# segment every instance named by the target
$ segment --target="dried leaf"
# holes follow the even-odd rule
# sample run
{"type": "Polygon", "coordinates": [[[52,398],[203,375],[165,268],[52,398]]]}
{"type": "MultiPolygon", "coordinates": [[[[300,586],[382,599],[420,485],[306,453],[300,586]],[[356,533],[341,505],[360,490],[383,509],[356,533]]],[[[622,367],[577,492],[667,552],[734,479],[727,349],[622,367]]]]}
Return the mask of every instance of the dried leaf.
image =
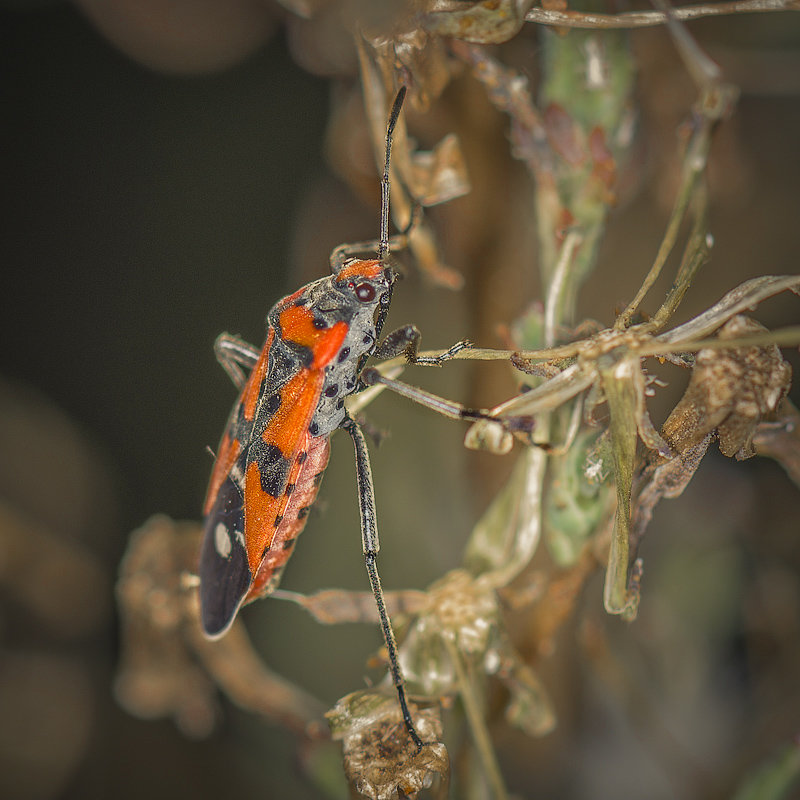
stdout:
{"type": "Polygon", "coordinates": [[[464,564],[474,575],[489,574],[492,584],[497,587],[505,586],[526,567],[536,550],[541,533],[541,512],[542,490],[547,458],[542,450],[530,447],[520,457],[509,480],[474,528],[465,551],[464,564]]]}
{"type": "MultiPolygon", "coordinates": [[[[663,435],[675,451],[682,452],[693,447],[716,428],[721,452],[728,457],[747,458],[755,454],[752,439],[759,421],[775,412],[780,401],[789,389],[792,370],[775,345],[766,347],[741,347],[728,350],[709,348],[698,351],[688,389],[663,426],[663,435]]],[[[740,315],[731,319],[718,331],[720,340],[741,338],[767,331],[757,322],[740,315]]]]}
{"type": "Polygon", "coordinates": [[[411,160],[410,187],[416,202],[425,207],[436,205],[463,196],[470,191],[465,162],[458,139],[454,134],[449,134],[438,143],[432,151],[418,151],[413,154],[411,160]]]}
{"type": "Polygon", "coordinates": [[[430,13],[424,15],[424,24],[427,29],[441,36],[453,37],[465,41],[483,44],[498,44],[507,41],[517,34],[525,23],[525,15],[534,4],[534,0],[486,0],[474,3],[465,9],[465,2],[453,2],[453,0],[437,0],[432,4],[430,13]]]}
{"type": "Polygon", "coordinates": [[[185,734],[194,737],[207,736],[213,728],[216,715],[216,691],[212,681],[201,668],[181,632],[191,623],[190,598],[193,593],[189,591],[182,575],[194,570],[202,532],[201,526],[189,523],[179,524],[161,514],[152,518],[132,534],[122,563],[116,591],[122,620],[122,652],[115,688],[116,699],[130,713],[147,719],[172,716],[185,734]]]}
{"type": "Polygon", "coordinates": [[[159,514],[148,520],[142,528],[132,534],[122,565],[117,594],[122,620],[122,657],[115,688],[118,701],[132,714],[147,718],[172,716],[185,734],[195,737],[207,736],[213,728],[217,714],[216,685],[240,706],[279,722],[299,734],[313,737],[319,735],[323,707],[306,693],[266,668],[253,649],[242,624],[237,621],[225,637],[218,641],[209,641],[201,632],[196,584],[193,578],[203,527],[192,523],[177,523],[159,514]]]}
{"type": "Polygon", "coordinates": [[[680,496],[695,473],[711,441],[710,433],[704,439],[680,451],[666,461],[655,468],[648,483],[638,496],[632,526],[631,546],[636,549],[651,519],[654,508],[662,497],[673,498],[680,496]]]}
{"type": "Polygon", "coordinates": [[[537,737],[545,736],[556,728],[556,717],[551,699],[535,672],[520,659],[518,655],[509,649],[505,652],[509,654],[500,668],[498,675],[510,693],[510,700],[506,708],[505,715],[508,722],[530,736],[537,737]]]}
{"type": "MultiPolygon", "coordinates": [[[[401,179],[392,181],[391,212],[398,229],[405,230],[412,218],[412,210],[415,205],[421,205],[421,199],[415,196],[415,182],[419,183],[423,194],[436,202],[443,202],[444,198],[469,189],[462,158],[455,142],[447,142],[430,157],[424,156],[416,162],[411,141],[406,132],[406,119],[401,115],[395,126],[391,171],[401,179]]],[[[394,39],[379,37],[371,43],[358,34],[355,39],[363,88],[364,102],[376,164],[382,169],[385,147],[386,121],[396,90],[397,64],[393,47],[394,39]]],[[[424,220],[419,220],[408,233],[408,247],[420,269],[437,284],[452,289],[459,289],[463,284],[463,276],[441,260],[433,231],[424,220]]],[[[410,103],[414,101],[415,92],[411,91],[410,103]]],[[[408,82],[407,76],[400,82],[408,82]]]]}
{"type": "Polygon", "coordinates": [[[797,409],[788,399],[784,398],[778,409],[776,422],[772,423],[761,423],[756,430],[753,440],[758,455],[772,458],[779,462],[796,485],[800,488],[800,413],[797,409]]]}
{"type": "Polygon", "coordinates": [[[635,617],[639,598],[634,586],[629,586],[628,578],[629,566],[629,544],[631,525],[631,497],[633,470],[637,439],[637,420],[641,398],[635,383],[636,374],[641,374],[639,364],[628,358],[607,364],[597,364],[603,379],[603,386],[610,413],[610,430],[617,498],[617,506],[607,567],[604,592],[604,604],[608,613],[625,615],[629,619],[635,617]]]}

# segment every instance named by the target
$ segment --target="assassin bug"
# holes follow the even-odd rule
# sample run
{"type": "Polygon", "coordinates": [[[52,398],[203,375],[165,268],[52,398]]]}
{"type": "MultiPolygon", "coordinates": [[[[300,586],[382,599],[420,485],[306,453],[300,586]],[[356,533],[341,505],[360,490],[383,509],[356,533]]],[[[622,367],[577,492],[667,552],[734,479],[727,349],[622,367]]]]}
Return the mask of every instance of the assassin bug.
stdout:
{"type": "MultiPolygon", "coordinates": [[[[405,86],[397,94],[389,117],[381,191],[381,224],[377,259],[364,260],[348,257],[375,244],[341,245],[331,256],[332,274],[309,284],[279,301],[267,314],[267,338],[261,351],[225,333],[215,343],[216,356],[240,391],[218,449],[204,507],[206,522],[199,569],[202,624],[207,637],[218,638],[228,630],[241,606],[274,591],[315,498],[329,455],[329,437],[338,427],[347,430],[354,442],[364,555],[388,653],[390,670],[408,732],[418,749],[423,745],[408,710],[392,627],[386,611],[376,561],[379,546],[373,485],[367,443],[359,426],[344,408],[344,398],[372,383],[384,383],[394,389],[407,386],[384,378],[375,370],[362,371],[368,356],[390,357],[404,352],[411,361],[436,365],[467,345],[461,342],[438,358],[417,358],[420,334],[411,324],[397,330],[378,343],[397,275],[387,263],[390,241],[388,233],[389,167],[393,131],[405,97],[405,86]]],[[[485,419],[485,412],[468,410],[420,391],[411,398],[449,415],[469,419],[485,419]]]]}

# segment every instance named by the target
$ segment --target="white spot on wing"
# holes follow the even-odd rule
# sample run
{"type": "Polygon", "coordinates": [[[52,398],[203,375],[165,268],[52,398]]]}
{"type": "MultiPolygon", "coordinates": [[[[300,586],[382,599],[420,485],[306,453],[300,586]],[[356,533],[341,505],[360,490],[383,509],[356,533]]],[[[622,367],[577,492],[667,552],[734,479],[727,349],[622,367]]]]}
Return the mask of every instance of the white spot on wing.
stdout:
{"type": "Polygon", "coordinates": [[[215,547],[217,552],[222,558],[227,559],[230,555],[232,548],[232,543],[228,529],[224,523],[220,522],[216,526],[214,530],[215,547]]]}
{"type": "Polygon", "coordinates": [[[241,492],[244,492],[244,476],[239,466],[235,464],[231,469],[229,474],[231,479],[241,492]]]}

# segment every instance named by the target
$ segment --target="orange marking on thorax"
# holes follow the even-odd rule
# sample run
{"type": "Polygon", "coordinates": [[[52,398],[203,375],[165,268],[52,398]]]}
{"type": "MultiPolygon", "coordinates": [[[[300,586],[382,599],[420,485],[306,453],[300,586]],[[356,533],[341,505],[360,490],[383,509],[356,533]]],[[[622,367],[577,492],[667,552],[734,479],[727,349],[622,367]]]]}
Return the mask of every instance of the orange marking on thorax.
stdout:
{"type": "Polygon", "coordinates": [[[336,281],[342,281],[354,278],[359,278],[376,279],[380,277],[385,267],[380,260],[356,260],[346,266],[336,274],[336,281]]]}
{"type": "Polygon", "coordinates": [[[342,321],[335,323],[332,327],[320,329],[314,326],[314,313],[304,306],[291,306],[280,313],[279,318],[283,338],[287,340],[310,349],[313,355],[312,368],[319,369],[327,365],[339,350],[348,332],[348,325],[342,321]]]}

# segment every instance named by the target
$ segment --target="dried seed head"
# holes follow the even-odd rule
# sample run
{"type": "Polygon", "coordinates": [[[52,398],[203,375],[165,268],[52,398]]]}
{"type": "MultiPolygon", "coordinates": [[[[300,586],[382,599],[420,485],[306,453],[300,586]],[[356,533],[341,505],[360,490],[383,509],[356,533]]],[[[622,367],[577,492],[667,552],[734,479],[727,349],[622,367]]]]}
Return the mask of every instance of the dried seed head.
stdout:
{"type": "Polygon", "coordinates": [[[461,657],[480,664],[491,655],[501,622],[499,608],[494,590],[487,582],[476,579],[464,570],[454,570],[431,586],[428,592],[429,604],[426,610],[420,613],[411,628],[401,649],[400,660],[404,673],[416,691],[428,696],[439,696],[458,692],[456,672],[452,659],[452,651],[457,651],[461,657]]]}
{"type": "Polygon", "coordinates": [[[415,726],[424,742],[431,742],[418,751],[408,735],[394,691],[383,692],[371,689],[353,693],[341,699],[327,715],[333,739],[342,741],[345,773],[349,781],[361,795],[377,800],[393,800],[399,796],[414,797],[424,788],[429,788],[437,777],[446,785],[449,781],[449,757],[445,745],[439,742],[442,732],[439,705],[422,709],[409,703],[415,726]]]}

